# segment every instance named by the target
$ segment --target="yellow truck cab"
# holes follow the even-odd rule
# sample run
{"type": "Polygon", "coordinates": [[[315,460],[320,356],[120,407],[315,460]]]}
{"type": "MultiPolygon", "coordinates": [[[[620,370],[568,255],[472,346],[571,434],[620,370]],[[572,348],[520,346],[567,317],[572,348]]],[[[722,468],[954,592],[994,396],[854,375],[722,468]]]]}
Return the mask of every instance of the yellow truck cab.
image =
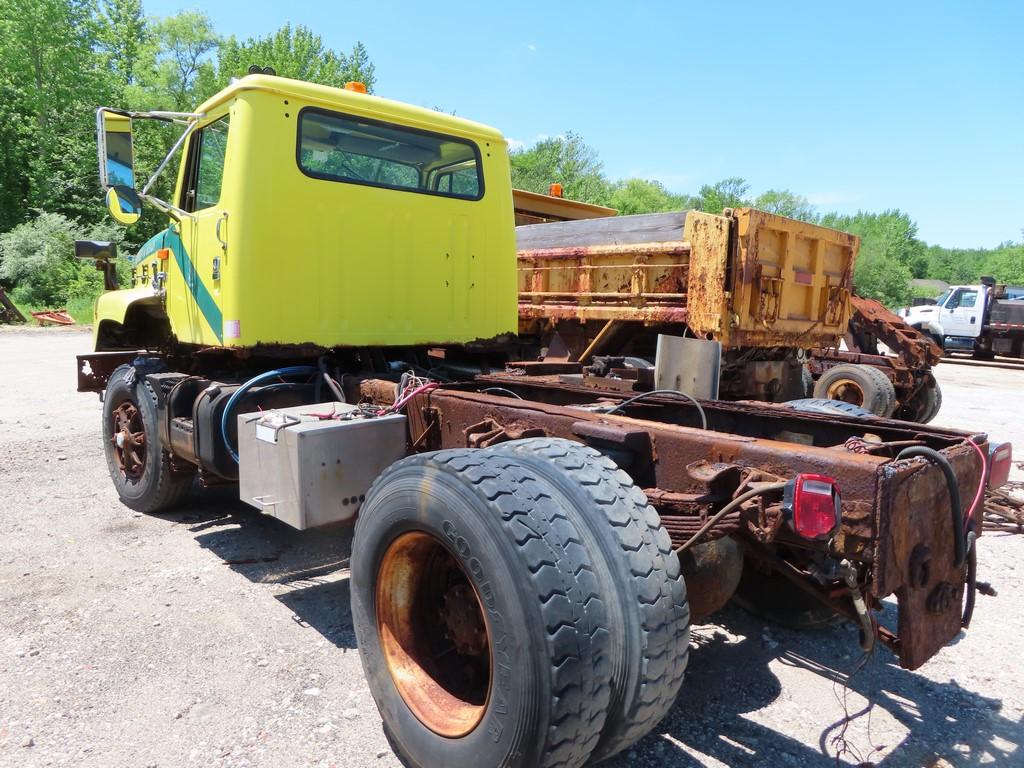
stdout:
{"type": "Polygon", "coordinates": [[[96,349],[173,343],[198,347],[371,347],[472,342],[516,331],[516,272],[512,198],[506,142],[497,130],[456,117],[370,95],[356,83],[340,89],[256,73],[237,80],[189,114],[99,112],[101,172],[112,191],[112,215],[130,223],[140,215],[131,182],[130,122],[150,117],[181,122],[184,131],[173,201],[157,201],[143,188],[141,196],[171,214],[169,227],[147,242],[132,259],[132,287],[100,296],[96,309],[96,349]]]}

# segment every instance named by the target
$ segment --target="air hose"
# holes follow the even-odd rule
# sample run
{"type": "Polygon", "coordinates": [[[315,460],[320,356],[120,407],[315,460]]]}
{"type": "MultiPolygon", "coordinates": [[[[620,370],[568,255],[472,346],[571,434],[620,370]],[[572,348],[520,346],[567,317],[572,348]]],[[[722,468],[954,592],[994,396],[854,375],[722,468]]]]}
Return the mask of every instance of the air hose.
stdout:
{"type": "MultiPolygon", "coordinates": [[[[974,530],[969,530],[967,537],[967,560],[968,564],[967,575],[967,593],[962,616],[961,625],[965,630],[970,625],[975,605],[977,586],[977,567],[976,534],[974,530]]],[[[970,524],[973,528],[973,519],[970,524]]]]}
{"type": "Polygon", "coordinates": [[[625,407],[648,397],[655,395],[680,397],[690,402],[697,410],[700,417],[702,429],[707,430],[708,428],[707,416],[703,408],[695,398],[687,393],[675,390],[660,389],[656,389],[639,394],[617,404],[613,407],[603,412],[604,414],[609,415],[621,410],[625,407]]]}
{"type": "Polygon", "coordinates": [[[317,369],[312,366],[291,366],[262,373],[245,382],[234,391],[229,398],[222,413],[221,422],[222,439],[229,454],[236,464],[239,462],[239,457],[229,437],[228,430],[230,415],[234,407],[245,393],[254,386],[266,380],[287,376],[310,375],[317,373],[317,369]]]}
{"type": "Polygon", "coordinates": [[[953,469],[948,460],[936,450],[923,446],[913,446],[902,449],[896,456],[896,460],[901,460],[907,458],[920,457],[928,459],[937,464],[945,476],[950,497],[950,504],[953,529],[955,564],[958,568],[963,565],[966,553],[966,547],[959,484],[953,469]]]}
{"type": "Polygon", "coordinates": [[[688,540],[674,550],[675,554],[680,555],[691,547],[711,530],[725,516],[738,509],[747,501],[756,497],[765,495],[771,492],[784,490],[788,483],[782,482],[777,482],[757,485],[731,500],[714,515],[688,540]]]}

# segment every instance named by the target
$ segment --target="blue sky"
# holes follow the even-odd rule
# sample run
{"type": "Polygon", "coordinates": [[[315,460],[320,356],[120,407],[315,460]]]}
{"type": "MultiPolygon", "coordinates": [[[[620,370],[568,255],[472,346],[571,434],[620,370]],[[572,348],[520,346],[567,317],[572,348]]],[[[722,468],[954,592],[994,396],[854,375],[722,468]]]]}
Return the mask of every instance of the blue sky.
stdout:
{"type": "MultiPolygon", "coordinates": [[[[1024,220],[1024,3],[1007,2],[703,3],[562,2],[494,4],[483,2],[283,3],[278,0],[220,0],[205,7],[219,33],[245,37],[269,33],[286,22],[311,26],[330,46],[346,50],[361,39],[376,66],[378,95],[446,110],[498,127],[511,141],[528,143],[573,129],[598,151],[610,178],[637,176],[660,180],[672,191],[687,192],[729,176],[746,177],[755,194],[769,188],[786,188],[806,196],[823,211],[903,209],[919,223],[919,235],[928,242],[954,247],[993,246],[1005,240],[1021,241],[1024,220]]],[[[199,4],[174,0],[143,0],[148,15],[167,15],[199,4]]]]}

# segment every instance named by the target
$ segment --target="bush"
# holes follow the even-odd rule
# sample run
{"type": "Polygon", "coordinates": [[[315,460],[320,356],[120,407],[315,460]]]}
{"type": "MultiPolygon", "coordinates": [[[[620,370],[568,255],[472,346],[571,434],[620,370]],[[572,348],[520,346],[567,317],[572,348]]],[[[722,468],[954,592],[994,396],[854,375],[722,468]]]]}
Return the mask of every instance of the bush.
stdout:
{"type": "MultiPolygon", "coordinates": [[[[62,308],[74,303],[80,315],[85,307],[91,307],[95,299],[103,290],[103,276],[91,262],[74,258],[74,240],[79,239],[109,240],[121,244],[124,234],[121,228],[107,224],[86,228],[59,214],[40,211],[36,218],[0,235],[0,281],[11,287],[11,296],[16,303],[37,308],[62,308]]],[[[118,273],[127,272],[127,263],[118,259],[118,273]]]]}

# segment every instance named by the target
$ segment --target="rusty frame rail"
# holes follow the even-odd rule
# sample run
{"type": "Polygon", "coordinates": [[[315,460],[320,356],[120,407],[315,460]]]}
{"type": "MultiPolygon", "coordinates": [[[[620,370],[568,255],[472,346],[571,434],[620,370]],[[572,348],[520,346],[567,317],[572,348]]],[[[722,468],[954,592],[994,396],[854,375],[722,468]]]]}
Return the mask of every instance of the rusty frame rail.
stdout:
{"type": "MultiPolygon", "coordinates": [[[[703,402],[711,430],[696,429],[691,405],[655,397],[612,416],[585,409],[587,404],[625,399],[623,393],[601,392],[554,377],[496,374],[477,378],[476,387],[496,384],[520,394],[524,400],[472,391],[467,387],[443,387],[416,397],[409,408],[411,440],[421,449],[486,446],[511,439],[544,435],[587,443],[613,457],[635,480],[659,511],[676,545],[754,477],[792,478],[800,473],[822,473],[836,478],[842,491],[841,529],[827,546],[827,555],[859,563],[866,577],[864,586],[873,600],[895,593],[899,602],[899,639],[886,643],[898,651],[902,666],[918,668],[959,632],[966,571],[953,565],[947,484],[938,468],[921,459],[894,460],[891,456],[857,453],[844,447],[845,441],[869,431],[896,445],[912,440],[939,450],[951,462],[960,481],[961,504],[968,510],[981,477],[980,462],[964,438],[971,437],[985,450],[986,436],[878,419],[870,422],[797,412],[768,404],[703,402]],[[786,441],[795,432],[805,435],[811,445],[786,441]]],[[[795,545],[771,508],[768,520],[756,520],[749,509],[733,519],[722,520],[716,535],[734,535],[764,546],[778,540],[795,545]]],[[[974,512],[978,531],[982,524],[980,508],[974,512]]]]}
{"type": "Polygon", "coordinates": [[[145,350],[96,352],[76,356],[77,392],[103,392],[110,376],[118,366],[130,363],[138,356],[146,354],[145,350]]]}

